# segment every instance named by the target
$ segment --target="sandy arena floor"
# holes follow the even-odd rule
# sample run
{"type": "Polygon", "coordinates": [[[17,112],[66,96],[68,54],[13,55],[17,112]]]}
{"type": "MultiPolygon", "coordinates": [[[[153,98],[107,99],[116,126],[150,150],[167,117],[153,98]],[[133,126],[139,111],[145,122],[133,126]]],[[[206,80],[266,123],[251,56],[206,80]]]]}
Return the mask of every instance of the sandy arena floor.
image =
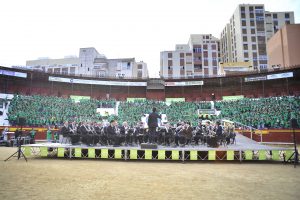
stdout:
{"type": "MultiPolygon", "coordinates": [[[[253,199],[257,200],[264,199],[300,199],[300,165],[295,169],[290,165],[284,165],[281,163],[249,163],[207,162],[197,162],[182,164],[178,162],[113,161],[95,160],[36,159],[32,158],[26,163],[24,159],[18,160],[15,158],[7,162],[0,161],[0,199],[20,199],[25,200],[30,199],[144,199],[203,199],[207,200],[214,199],[253,199]]],[[[14,148],[0,147],[0,160],[3,160],[17,150],[14,148]]]]}

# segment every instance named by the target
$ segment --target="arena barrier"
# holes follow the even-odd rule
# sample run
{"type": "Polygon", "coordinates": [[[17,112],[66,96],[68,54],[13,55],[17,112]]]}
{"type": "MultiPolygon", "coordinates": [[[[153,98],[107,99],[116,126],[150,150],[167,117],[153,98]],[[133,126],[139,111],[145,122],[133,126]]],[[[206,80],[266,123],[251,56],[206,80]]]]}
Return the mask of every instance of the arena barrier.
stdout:
{"type": "Polygon", "coordinates": [[[22,150],[26,157],[62,158],[75,159],[99,159],[122,160],[158,160],[181,161],[183,162],[188,161],[214,161],[218,160],[223,161],[262,161],[285,161],[293,157],[294,150],[289,148],[275,148],[273,147],[257,149],[244,149],[208,148],[202,148],[198,149],[193,147],[177,148],[147,149],[141,149],[138,147],[98,147],[76,146],[53,143],[40,144],[22,145],[22,150]]]}

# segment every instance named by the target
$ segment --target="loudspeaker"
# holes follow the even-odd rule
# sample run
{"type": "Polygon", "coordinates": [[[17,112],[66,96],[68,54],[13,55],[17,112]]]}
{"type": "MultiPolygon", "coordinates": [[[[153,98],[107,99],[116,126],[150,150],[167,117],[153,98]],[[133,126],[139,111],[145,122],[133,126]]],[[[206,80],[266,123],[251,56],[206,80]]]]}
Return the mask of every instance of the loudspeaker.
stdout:
{"type": "Polygon", "coordinates": [[[153,144],[141,143],[141,149],[157,149],[158,147],[158,145],[157,144],[153,144]]]}
{"type": "Polygon", "coordinates": [[[19,117],[18,120],[18,125],[21,126],[25,126],[26,124],[26,119],[23,117],[19,117]]]}
{"type": "Polygon", "coordinates": [[[294,118],[293,117],[290,121],[290,125],[292,129],[295,129],[299,127],[299,126],[296,119],[294,118]]]}

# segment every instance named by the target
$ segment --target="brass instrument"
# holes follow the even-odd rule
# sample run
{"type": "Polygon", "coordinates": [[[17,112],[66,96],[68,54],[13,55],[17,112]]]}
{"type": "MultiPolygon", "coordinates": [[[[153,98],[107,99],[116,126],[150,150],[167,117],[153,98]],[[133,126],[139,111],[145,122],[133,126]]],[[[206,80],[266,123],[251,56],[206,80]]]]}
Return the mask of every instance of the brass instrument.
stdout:
{"type": "Polygon", "coordinates": [[[129,126],[124,126],[125,130],[125,135],[128,135],[129,126]]]}
{"type": "Polygon", "coordinates": [[[115,125],[115,129],[116,135],[120,135],[120,130],[117,125],[116,127],[115,125]]]}
{"type": "Polygon", "coordinates": [[[77,132],[77,127],[72,125],[69,129],[72,134],[76,134],[77,132]]]}
{"type": "Polygon", "coordinates": [[[92,134],[96,134],[96,132],[94,126],[90,126],[90,129],[92,134]]]}

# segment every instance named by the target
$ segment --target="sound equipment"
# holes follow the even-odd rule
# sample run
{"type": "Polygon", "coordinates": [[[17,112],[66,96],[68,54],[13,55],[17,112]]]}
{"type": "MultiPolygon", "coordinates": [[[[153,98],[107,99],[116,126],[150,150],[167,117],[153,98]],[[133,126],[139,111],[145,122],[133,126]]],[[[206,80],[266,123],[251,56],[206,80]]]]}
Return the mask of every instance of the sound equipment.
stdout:
{"type": "Polygon", "coordinates": [[[141,143],[141,149],[157,149],[158,147],[158,145],[157,144],[153,144],[141,143]]]}
{"type": "Polygon", "coordinates": [[[22,117],[19,117],[17,121],[18,124],[16,124],[22,127],[26,125],[26,118],[22,117]]]}
{"type": "Polygon", "coordinates": [[[295,129],[299,127],[299,126],[296,119],[294,118],[293,117],[290,121],[290,125],[292,129],[295,129]]]}
{"type": "Polygon", "coordinates": [[[299,127],[296,119],[294,118],[293,117],[290,121],[290,125],[293,131],[293,138],[294,148],[294,152],[290,158],[287,158],[287,162],[292,162],[290,163],[294,162],[294,169],[299,162],[298,157],[298,154],[299,156],[298,152],[296,140],[296,136],[295,129],[299,127]],[[294,159],[291,158],[295,157],[294,158],[294,159]]]}

